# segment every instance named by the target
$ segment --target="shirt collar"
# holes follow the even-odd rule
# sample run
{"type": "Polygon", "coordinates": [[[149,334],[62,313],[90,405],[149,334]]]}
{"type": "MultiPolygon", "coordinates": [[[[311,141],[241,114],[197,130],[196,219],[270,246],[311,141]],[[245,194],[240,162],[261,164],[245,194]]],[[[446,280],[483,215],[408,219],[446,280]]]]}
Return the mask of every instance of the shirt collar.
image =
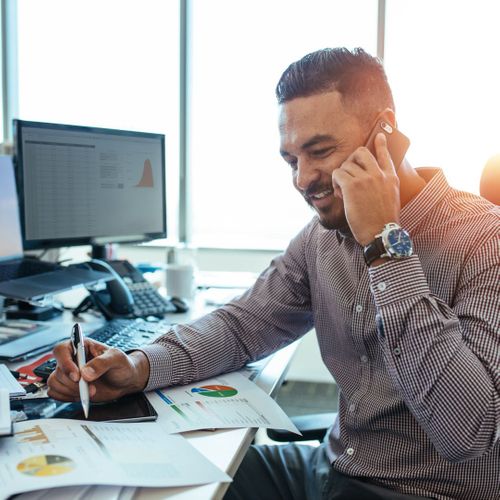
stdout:
{"type": "Polygon", "coordinates": [[[426,182],[425,187],[401,209],[400,218],[402,226],[411,233],[434,207],[442,200],[450,189],[451,189],[442,170],[438,168],[424,167],[415,169],[418,173],[426,182]]]}

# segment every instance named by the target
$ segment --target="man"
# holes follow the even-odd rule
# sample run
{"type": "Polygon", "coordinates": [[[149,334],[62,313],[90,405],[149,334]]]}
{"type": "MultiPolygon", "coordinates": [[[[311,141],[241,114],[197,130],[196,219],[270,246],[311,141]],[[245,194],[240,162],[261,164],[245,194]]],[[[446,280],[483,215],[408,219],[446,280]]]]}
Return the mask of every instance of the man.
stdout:
{"type": "MultiPolygon", "coordinates": [[[[491,499],[498,497],[500,463],[499,252],[499,209],[482,198],[451,189],[439,169],[413,169],[406,159],[394,165],[383,133],[376,135],[372,152],[364,146],[374,126],[382,120],[392,130],[396,125],[392,95],[380,62],[361,50],[325,49],[306,56],[286,69],[277,86],[281,154],[291,168],[294,185],[317,215],[292,241],[284,254],[276,258],[244,296],[190,324],[179,326],[152,345],[127,355],[88,341],[91,359],[81,375],[89,381],[92,400],[105,400],[136,391],[189,382],[241,367],[286,345],[315,327],[323,359],[340,388],[339,415],[324,444],[316,448],[299,445],[251,447],[227,494],[227,498],[301,498],[390,499],[433,498],[491,499]]],[[[78,372],[67,343],[55,348],[59,366],[49,379],[50,396],[68,400],[78,399],[78,372]]]]}

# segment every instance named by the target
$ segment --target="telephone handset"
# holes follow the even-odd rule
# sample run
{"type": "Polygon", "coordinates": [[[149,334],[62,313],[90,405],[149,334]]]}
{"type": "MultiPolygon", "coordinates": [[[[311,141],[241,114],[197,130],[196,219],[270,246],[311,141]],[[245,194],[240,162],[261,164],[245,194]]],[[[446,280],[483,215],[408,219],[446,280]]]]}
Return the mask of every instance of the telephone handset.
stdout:
{"type": "Polygon", "coordinates": [[[133,312],[134,300],[131,292],[121,277],[117,272],[108,262],[97,259],[93,259],[87,263],[92,268],[96,270],[107,272],[113,275],[113,279],[106,282],[106,289],[97,291],[93,290],[89,290],[90,295],[89,297],[90,301],[96,308],[102,312],[106,319],[110,319],[118,317],[133,318],[133,312]]]}
{"type": "Polygon", "coordinates": [[[392,159],[394,166],[397,171],[402,162],[410,144],[410,140],[394,126],[389,123],[379,116],[374,126],[366,143],[366,147],[376,156],[375,152],[374,141],[377,134],[381,132],[386,136],[387,142],[387,147],[392,159]]]}
{"type": "Polygon", "coordinates": [[[153,316],[162,316],[167,313],[182,312],[174,303],[160,295],[156,289],[143,277],[142,273],[126,260],[118,260],[106,261],[93,259],[86,264],[94,269],[111,273],[115,279],[106,282],[105,290],[89,290],[90,296],[75,310],[75,314],[82,312],[93,305],[102,312],[107,319],[120,318],[131,318],[153,316]]]}

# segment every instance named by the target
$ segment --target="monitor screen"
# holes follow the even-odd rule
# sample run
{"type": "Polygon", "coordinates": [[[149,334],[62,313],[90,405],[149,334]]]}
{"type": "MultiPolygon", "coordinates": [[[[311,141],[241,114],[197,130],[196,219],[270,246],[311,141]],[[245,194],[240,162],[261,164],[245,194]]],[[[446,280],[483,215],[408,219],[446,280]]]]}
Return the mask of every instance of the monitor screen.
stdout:
{"type": "Polygon", "coordinates": [[[102,245],[107,243],[140,242],[166,237],[165,152],[165,138],[163,134],[159,134],[89,127],[14,120],[15,161],[24,249],[35,249],[81,245],[102,245]]]}

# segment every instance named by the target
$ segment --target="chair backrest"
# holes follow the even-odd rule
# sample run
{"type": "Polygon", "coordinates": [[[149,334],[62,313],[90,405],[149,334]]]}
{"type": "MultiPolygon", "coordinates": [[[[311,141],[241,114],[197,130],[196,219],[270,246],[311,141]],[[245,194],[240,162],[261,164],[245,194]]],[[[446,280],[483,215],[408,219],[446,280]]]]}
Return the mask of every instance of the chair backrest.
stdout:
{"type": "Polygon", "coordinates": [[[481,196],[498,205],[500,205],[500,153],[490,158],[486,163],[483,169],[480,182],[480,192],[481,196]]]}

